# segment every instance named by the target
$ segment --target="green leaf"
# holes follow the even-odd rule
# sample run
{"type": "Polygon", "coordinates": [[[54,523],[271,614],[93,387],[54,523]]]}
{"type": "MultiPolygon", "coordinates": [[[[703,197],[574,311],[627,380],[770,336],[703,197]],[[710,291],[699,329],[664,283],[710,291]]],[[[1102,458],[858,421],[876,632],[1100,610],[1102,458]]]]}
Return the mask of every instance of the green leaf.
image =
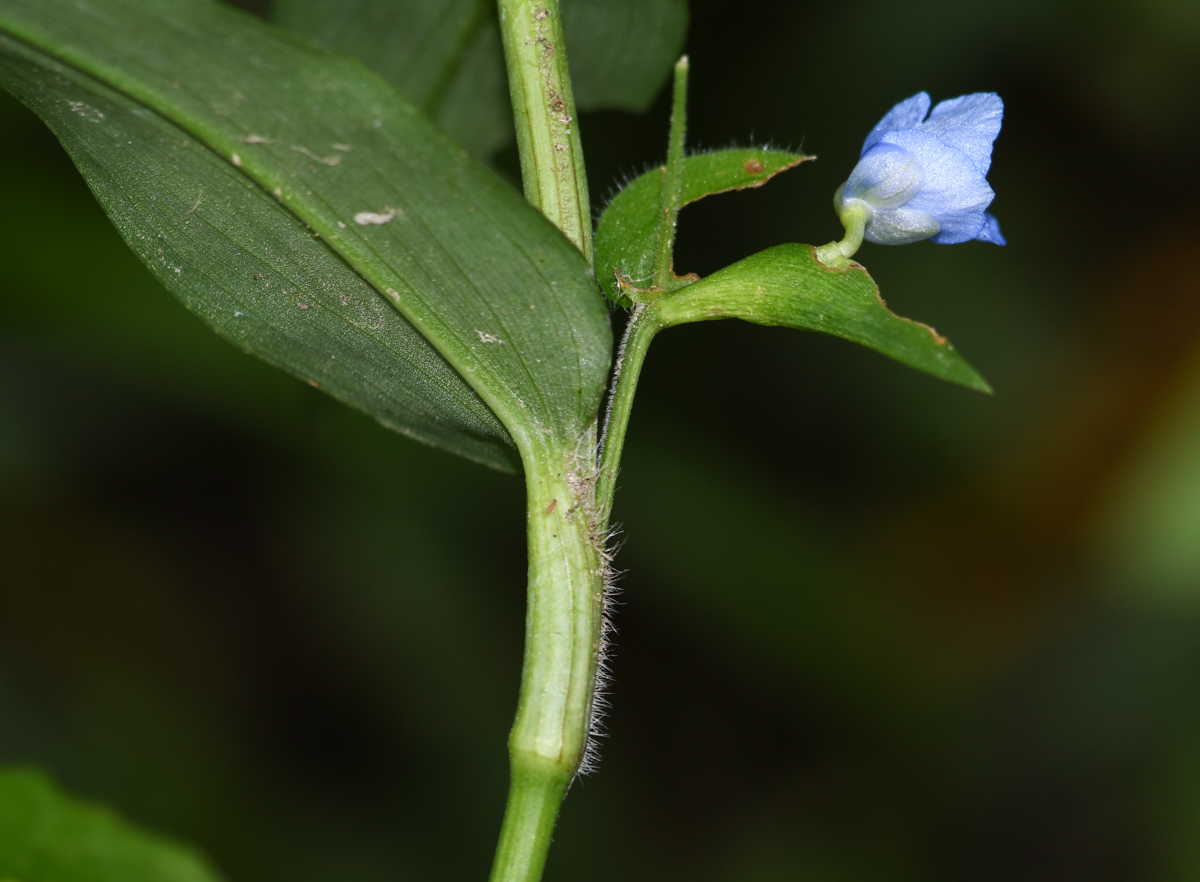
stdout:
{"type": "Polygon", "coordinates": [[[382,76],[478,159],[485,160],[514,137],[502,48],[492,0],[275,0],[271,12],[272,20],[330,50],[358,58],[382,76]]]}
{"type": "MultiPolygon", "coordinates": [[[[579,252],[513,189],[471,159],[376,77],[355,62],[306,47],[247,16],[207,0],[109,0],[86,4],[10,0],[0,10],[0,30],[83,73],[76,86],[92,77],[127,99],[129,113],[176,127],[231,167],[242,187],[240,200],[226,201],[221,212],[259,203],[265,193],[392,305],[488,405],[520,446],[536,437],[571,445],[595,419],[610,357],[611,336],[604,306],[579,252]]],[[[131,187],[145,144],[130,138],[126,165],[111,160],[116,148],[101,150],[109,117],[99,117],[90,103],[45,95],[44,116],[75,114],[89,124],[62,128],[75,153],[89,153],[107,170],[116,189],[131,187]]],[[[96,193],[132,239],[149,233],[135,229],[132,215],[151,215],[144,195],[123,202],[97,186],[96,193]]],[[[220,276],[235,268],[210,265],[207,252],[186,264],[180,247],[178,275],[220,276]]],[[[244,229],[234,231],[239,246],[278,267],[290,263],[290,253],[259,253],[244,229]]],[[[10,41],[2,51],[18,65],[36,64],[62,77],[42,56],[16,50],[10,41]]],[[[238,312],[224,287],[204,281],[214,302],[238,312]]],[[[285,305],[309,316],[317,307],[306,310],[289,293],[285,305]]],[[[341,348],[325,348],[321,358],[343,357],[341,348]]],[[[448,397],[470,410],[456,387],[448,397]]],[[[413,355],[411,365],[422,371],[422,356],[413,355]]],[[[179,195],[197,196],[179,181],[179,195]]]]}
{"type": "Polygon", "coordinates": [[[580,110],[617,109],[638,112],[646,110],[660,91],[683,49],[689,19],[688,0],[561,0],[563,24],[576,103],[580,110]]]}
{"type": "MultiPolygon", "coordinates": [[[[654,168],[629,183],[614,197],[601,216],[596,235],[596,276],[609,297],[622,305],[632,305],[617,278],[623,279],[626,287],[648,288],[653,275],[663,168],[654,168]]],[[[758,149],[739,149],[718,151],[690,156],[685,160],[682,206],[708,196],[724,192],[761,186],[778,173],[794,167],[811,157],[787,152],[758,149]]]]}
{"type": "MultiPolygon", "coordinates": [[[[477,158],[484,161],[513,139],[513,124],[494,0],[274,0],[271,20],[331,50],[355,57],[380,74],[477,158]]],[[[563,0],[561,7],[576,106],[581,110],[614,109],[644,111],[658,94],[683,46],[688,24],[688,0],[563,0]]]]}
{"type": "Polygon", "coordinates": [[[726,318],[739,318],[762,325],[783,326],[821,332],[867,346],[900,362],[944,380],[985,392],[992,391],[982,377],[961,357],[948,340],[928,326],[895,315],[886,306],[868,272],[856,263],[842,270],[828,268],[817,261],[812,245],[786,244],[762,251],[691,285],[653,300],[665,325],[726,318]]]}
{"type": "Polygon", "coordinates": [[[64,795],[43,773],[22,769],[4,769],[0,771],[0,878],[17,882],[217,882],[221,877],[198,855],[186,847],[159,836],[144,832],[108,810],[64,795]]]}
{"type": "Polygon", "coordinates": [[[130,246],[167,288],[222,336],[403,433],[500,469],[515,471],[520,466],[507,431],[483,401],[401,315],[283,207],[229,164],[173,125],[77,71],[0,36],[0,82],[38,113],[59,137],[130,246]]]}
{"type": "Polygon", "coordinates": [[[498,25],[493,17],[488,17],[473,37],[437,105],[434,115],[435,122],[462,145],[470,155],[481,161],[490,160],[496,152],[513,141],[513,116],[509,98],[507,77],[498,25]]]}

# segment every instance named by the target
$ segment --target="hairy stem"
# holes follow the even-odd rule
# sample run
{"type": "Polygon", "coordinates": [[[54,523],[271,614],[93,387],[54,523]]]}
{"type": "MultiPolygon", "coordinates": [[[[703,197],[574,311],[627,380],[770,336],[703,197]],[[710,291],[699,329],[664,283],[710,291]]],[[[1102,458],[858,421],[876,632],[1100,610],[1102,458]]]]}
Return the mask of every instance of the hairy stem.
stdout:
{"type": "Polygon", "coordinates": [[[525,194],[582,252],[591,266],[593,262],[592,223],[584,163],[557,0],[497,0],[525,194]]]}
{"type": "MultiPolygon", "coordinates": [[[[596,464],[592,455],[596,441],[594,426],[578,450],[519,438],[527,485],[527,522],[529,569],[525,652],[518,709],[509,740],[510,790],[490,882],[536,882],[541,878],[559,808],[586,752],[602,633],[604,565],[596,528],[596,464]]],[[[526,198],[562,231],[594,265],[592,223],[582,151],[557,0],[497,0],[526,198]]]]}
{"type": "MultiPolygon", "coordinates": [[[[527,483],[527,524],[529,565],[525,652],[517,715],[509,738],[510,790],[490,882],[536,882],[541,878],[558,812],[586,751],[602,634],[604,567],[595,522],[596,464],[592,455],[596,441],[594,426],[577,450],[518,437],[527,483]]],[[[562,231],[593,265],[592,222],[580,139],[557,0],[497,0],[526,198],[562,231]]]]}
{"type": "Polygon", "coordinates": [[[648,304],[639,304],[632,314],[619,350],[614,372],[600,457],[600,469],[596,495],[599,525],[607,529],[616,487],[618,470],[638,379],[651,342],[662,326],[658,319],[658,310],[648,304]]]}
{"type": "MultiPolygon", "coordinates": [[[[527,522],[529,566],[525,654],[517,715],[509,738],[510,792],[491,877],[492,882],[536,882],[541,876],[559,807],[583,759],[589,733],[595,678],[601,639],[604,572],[595,532],[595,467],[588,457],[551,446],[523,452],[527,482],[527,522]]],[[[594,432],[584,448],[590,450],[595,441],[594,432]]]]}

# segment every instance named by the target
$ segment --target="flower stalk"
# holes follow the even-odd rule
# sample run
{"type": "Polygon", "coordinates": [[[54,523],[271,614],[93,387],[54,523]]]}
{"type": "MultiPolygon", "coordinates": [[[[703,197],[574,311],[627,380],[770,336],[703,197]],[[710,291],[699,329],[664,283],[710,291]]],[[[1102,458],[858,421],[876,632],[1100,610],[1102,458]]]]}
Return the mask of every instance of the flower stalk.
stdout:
{"type": "Polygon", "coordinates": [[[869,209],[861,203],[855,202],[843,207],[838,203],[843,190],[839,189],[834,201],[845,229],[845,235],[842,240],[829,243],[816,249],[817,260],[826,266],[844,270],[850,263],[850,259],[860,248],[864,239],[865,228],[869,217],[869,209]]]}

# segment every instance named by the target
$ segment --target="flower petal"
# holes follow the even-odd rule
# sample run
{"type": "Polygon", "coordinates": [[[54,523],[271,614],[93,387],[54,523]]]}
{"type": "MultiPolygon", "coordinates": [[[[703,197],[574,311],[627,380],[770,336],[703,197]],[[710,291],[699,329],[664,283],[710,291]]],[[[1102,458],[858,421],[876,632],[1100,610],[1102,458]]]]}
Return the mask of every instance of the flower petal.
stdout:
{"type": "Polygon", "coordinates": [[[921,92],[897,104],[887,113],[866,138],[860,156],[864,154],[888,132],[906,128],[913,128],[920,124],[929,113],[931,100],[927,92],[921,92]]]}
{"type": "Polygon", "coordinates": [[[1001,246],[1006,245],[1006,241],[1001,233],[997,219],[990,213],[985,213],[985,222],[983,227],[975,238],[979,240],[996,244],[1001,246]]]}
{"type": "Polygon", "coordinates": [[[927,178],[921,163],[915,155],[901,147],[887,142],[879,142],[866,152],[855,167],[845,185],[844,197],[848,199],[860,198],[874,209],[881,209],[898,207],[913,198],[922,188],[927,178]]]}
{"type": "Polygon", "coordinates": [[[864,238],[874,244],[887,245],[899,245],[912,243],[937,235],[941,229],[937,219],[923,212],[916,211],[906,206],[904,207],[876,211],[865,226],[864,238]]]}
{"type": "Polygon", "coordinates": [[[904,148],[917,157],[925,171],[925,183],[920,192],[905,204],[905,208],[933,217],[938,221],[941,230],[932,240],[940,244],[955,244],[975,238],[984,225],[984,213],[995,194],[969,155],[924,131],[906,130],[886,134],[883,141],[904,148]]]}
{"type": "Polygon", "coordinates": [[[994,93],[976,93],[941,102],[935,107],[927,120],[915,128],[932,134],[971,157],[982,174],[986,175],[990,165],[993,143],[1001,128],[1004,107],[1001,99],[994,93]]]}

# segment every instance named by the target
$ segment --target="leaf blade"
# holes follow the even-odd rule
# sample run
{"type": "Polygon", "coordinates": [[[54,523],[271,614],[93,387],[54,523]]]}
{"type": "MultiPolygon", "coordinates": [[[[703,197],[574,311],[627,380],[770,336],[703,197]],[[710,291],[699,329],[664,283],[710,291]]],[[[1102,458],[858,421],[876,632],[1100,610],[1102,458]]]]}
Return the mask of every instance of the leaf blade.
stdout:
{"type": "Polygon", "coordinates": [[[204,0],[116,0],[82,6],[15,0],[0,10],[0,28],[101,80],[191,134],[276,198],[409,320],[494,411],[518,443],[538,433],[570,445],[594,422],[610,356],[611,338],[606,312],[581,256],[559,232],[508,186],[467,156],[386,85],[355,62],[317,51],[244,15],[204,0]]]}
{"type": "Polygon", "coordinates": [[[138,113],[138,106],[82,74],[0,36],[0,80],[43,119],[62,142],[124,238],[162,284],[222,337],[409,436],[504,471],[518,471],[514,448],[506,430],[482,400],[403,317],[258,187],[248,187],[233,167],[160,118],[138,113]],[[139,144],[134,155],[127,149],[129,140],[139,144]],[[220,276],[207,271],[208,266],[225,270],[220,276]]]}
{"type": "Polygon", "coordinates": [[[986,393],[992,392],[985,380],[972,368],[947,339],[928,326],[896,315],[887,308],[875,283],[862,265],[853,264],[845,270],[833,269],[818,263],[813,246],[790,244],[773,247],[732,265],[694,284],[666,295],[654,302],[667,325],[735,317],[758,324],[817,331],[863,345],[904,364],[944,380],[986,393]]]}

